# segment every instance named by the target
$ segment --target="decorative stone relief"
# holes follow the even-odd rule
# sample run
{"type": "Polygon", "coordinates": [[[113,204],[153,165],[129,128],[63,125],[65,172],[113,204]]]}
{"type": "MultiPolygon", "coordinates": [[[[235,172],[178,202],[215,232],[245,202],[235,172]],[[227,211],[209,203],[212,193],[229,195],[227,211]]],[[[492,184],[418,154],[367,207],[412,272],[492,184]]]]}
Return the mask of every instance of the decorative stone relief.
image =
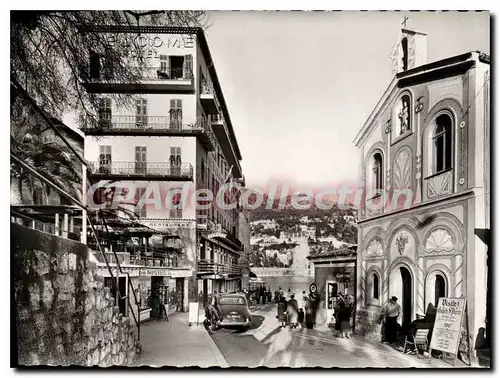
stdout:
{"type": "Polygon", "coordinates": [[[369,256],[382,256],[383,254],[383,249],[381,241],[375,238],[371,240],[367,247],[366,251],[366,255],[369,256]]]}
{"type": "Polygon", "coordinates": [[[406,247],[406,245],[409,241],[407,235],[406,237],[402,231],[399,236],[396,239],[396,244],[400,255],[403,255],[406,247]]]}
{"type": "Polygon", "coordinates": [[[418,181],[421,177],[421,157],[420,153],[417,153],[416,156],[416,178],[418,181]]]}
{"type": "Polygon", "coordinates": [[[393,186],[396,189],[407,189],[411,188],[411,167],[412,163],[411,154],[408,149],[402,149],[397,155],[395,159],[393,186]]]}
{"type": "Polygon", "coordinates": [[[424,105],[423,104],[423,95],[416,100],[415,107],[415,113],[420,113],[418,112],[422,111],[424,105]]]}
{"type": "Polygon", "coordinates": [[[448,171],[437,176],[427,179],[427,194],[428,198],[434,198],[442,195],[446,195],[452,193],[452,171],[448,171]]]}
{"type": "Polygon", "coordinates": [[[443,228],[437,228],[430,234],[426,241],[425,248],[426,253],[445,253],[453,251],[455,248],[452,236],[449,231],[443,228]]]}

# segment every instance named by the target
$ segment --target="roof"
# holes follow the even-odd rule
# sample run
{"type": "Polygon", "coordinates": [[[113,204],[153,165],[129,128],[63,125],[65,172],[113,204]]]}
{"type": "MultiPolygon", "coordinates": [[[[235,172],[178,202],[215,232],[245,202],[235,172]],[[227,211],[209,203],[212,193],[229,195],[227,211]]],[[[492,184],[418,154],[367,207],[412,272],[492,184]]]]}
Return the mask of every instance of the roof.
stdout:
{"type": "Polygon", "coordinates": [[[321,247],[317,248],[311,248],[311,252],[307,259],[312,260],[310,259],[325,258],[329,257],[334,258],[344,258],[342,259],[356,258],[357,252],[357,246],[351,246],[353,247],[333,248],[334,247],[326,248],[321,247]]]}
{"type": "Polygon", "coordinates": [[[238,161],[242,160],[241,152],[238,145],[223,93],[216,71],[205,34],[201,27],[185,27],[163,26],[139,26],[117,25],[93,25],[95,26],[83,27],[79,30],[83,32],[87,31],[115,33],[142,33],[146,34],[150,33],[163,34],[196,34],[200,48],[203,54],[213,82],[217,97],[221,105],[228,128],[229,134],[238,161]]]}
{"type": "Polygon", "coordinates": [[[374,120],[375,120],[389,99],[400,83],[406,81],[411,77],[415,77],[419,75],[425,75],[433,70],[436,70],[446,66],[450,66],[464,64],[468,62],[474,62],[476,59],[485,64],[490,64],[490,59],[489,55],[477,51],[473,51],[457,55],[436,61],[410,69],[406,71],[398,73],[392,77],[391,81],[366,120],[363,126],[359,131],[353,141],[353,142],[357,147],[364,138],[375,126],[374,120]]]}

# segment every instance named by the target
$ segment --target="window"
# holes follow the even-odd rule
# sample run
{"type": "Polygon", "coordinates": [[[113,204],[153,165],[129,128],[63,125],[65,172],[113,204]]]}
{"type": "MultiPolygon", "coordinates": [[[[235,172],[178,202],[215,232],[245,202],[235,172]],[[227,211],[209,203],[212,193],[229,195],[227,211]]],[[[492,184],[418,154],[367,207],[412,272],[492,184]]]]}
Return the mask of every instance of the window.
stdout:
{"type": "Polygon", "coordinates": [[[408,40],[407,38],[403,38],[401,42],[402,52],[402,67],[403,71],[406,71],[408,68],[408,40]]]}
{"type": "Polygon", "coordinates": [[[434,132],[432,140],[433,162],[434,173],[439,173],[451,169],[452,165],[452,122],[451,117],[447,114],[442,114],[436,118],[434,132]]]}
{"type": "Polygon", "coordinates": [[[100,61],[100,57],[97,53],[91,52],[90,55],[90,78],[93,79],[99,79],[100,77],[100,70],[101,66],[100,61]]]}
{"type": "Polygon", "coordinates": [[[180,130],[182,127],[182,100],[180,99],[171,99],[170,102],[170,127],[173,129],[180,130]]]}
{"type": "Polygon", "coordinates": [[[146,146],[136,146],[135,149],[135,173],[138,174],[146,174],[147,170],[147,150],[146,146]]]}
{"type": "Polygon", "coordinates": [[[204,183],[205,179],[205,172],[206,168],[205,166],[205,162],[203,158],[201,158],[201,182],[204,183]]]}
{"type": "Polygon", "coordinates": [[[147,109],[147,99],[141,98],[136,100],[136,124],[138,127],[142,127],[147,126],[148,122],[147,109]]]}
{"type": "Polygon", "coordinates": [[[99,114],[99,124],[102,125],[107,126],[111,124],[112,114],[111,103],[111,99],[109,98],[100,98],[99,101],[98,116],[99,114]]]}
{"type": "Polygon", "coordinates": [[[99,172],[110,172],[111,170],[112,159],[111,150],[111,146],[99,146],[99,172]]]}
{"type": "Polygon", "coordinates": [[[184,61],[184,67],[183,78],[188,80],[192,78],[193,64],[193,62],[192,55],[186,55],[184,61]]]}
{"type": "Polygon", "coordinates": [[[182,197],[181,193],[178,192],[173,195],[168,196],[168,198],[172,198],[170,206],[170,212],[169,210],[170,218],[182,218],[182,200],[181,202],[182,197]]]}
{"type": "Polygon", "coordinates": [[[373,273],[372,275],[373,289],[373,299],[379,299],[379,279],[377,274],[373,273]]]}
{"type": "Polygon", "coordinates": [[[372,167],[373,165],[372,171],[373,169],[373,189],[383,189],[383,172],[382,155],[379,153],[375,153],[373,156],[372,167]]]}
{"type": "MultiPolygon", "coordinates": [[[[137,202],[135,210],[136,215],[140,218],[145,218],[147,217],[147,213],[146,208],[144,204],[140,202],[144,195],[146,190],[146,188],[137,188],[136,193],[136,200],[137,202]]],[[[145,198],[141,201],[143,202],[146,200],[145,198]]]]}
{"type": "Polygon", "coordinates": [[[179,79],[183,78],[184,58],[184,56],[169,56],[170,70],[171,78],[174,79],[179,79]]]}
{"type": "Polygon", "coordinates": [[[180,175],[181,171],[182,160],[181,157],[181,147],[170,147],[170,165],[171,175],[180,175]]]}
{"type": "Polygon", "coordinates": [[[114,79],[115,74],[113,64],[108,54],[110,53],[106,53],[106,54],[103,58],[103,67],[104,79],[106,80],[110,80],[114,79]]]}
{"type": "Polygon", "coordinates": [[[33,194],[33,199],[34,205],[43,205],[43,192],[42,188],[35,188],[33,194]]]}

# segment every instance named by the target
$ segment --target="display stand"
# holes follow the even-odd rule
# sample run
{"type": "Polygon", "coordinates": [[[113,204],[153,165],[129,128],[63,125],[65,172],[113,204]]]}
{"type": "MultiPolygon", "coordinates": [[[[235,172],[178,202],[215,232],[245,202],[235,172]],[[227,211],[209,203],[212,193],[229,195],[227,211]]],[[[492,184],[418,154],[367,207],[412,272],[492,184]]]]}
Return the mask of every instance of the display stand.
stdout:
{"type": "Polygon", "coordinates": [[[471,351],[468,314],[466,299],[464,296],[460,298],[440,298],[438,305],[435,323],[431,339],[429,350],[429,356],[432,356],[432,350],[441,351],[440,359],[455,367],[458,358],[463,322],[465,321],[466,330],[467,346],[468,366],[471,366],[471,351]]]}

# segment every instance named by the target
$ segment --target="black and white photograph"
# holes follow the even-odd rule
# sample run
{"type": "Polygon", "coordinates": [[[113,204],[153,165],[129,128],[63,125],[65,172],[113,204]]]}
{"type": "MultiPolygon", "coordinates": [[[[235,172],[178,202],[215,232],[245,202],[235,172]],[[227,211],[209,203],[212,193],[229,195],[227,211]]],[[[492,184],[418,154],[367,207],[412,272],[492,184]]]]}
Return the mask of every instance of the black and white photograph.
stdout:
{"type": "Polygon", "coordinates": [[[491,369],[494,287],[490,228],[492,213],[490,192],[493,161],[491,150],[491,47],[493,15],[489,10],[453,11],[355,10],[27,10],[10,10],[10,39],[10,224],[10,265],[4,264],[10,290],[10,366],[17,369],[83,367],[250,369],[260,368],[491,369]]]}

